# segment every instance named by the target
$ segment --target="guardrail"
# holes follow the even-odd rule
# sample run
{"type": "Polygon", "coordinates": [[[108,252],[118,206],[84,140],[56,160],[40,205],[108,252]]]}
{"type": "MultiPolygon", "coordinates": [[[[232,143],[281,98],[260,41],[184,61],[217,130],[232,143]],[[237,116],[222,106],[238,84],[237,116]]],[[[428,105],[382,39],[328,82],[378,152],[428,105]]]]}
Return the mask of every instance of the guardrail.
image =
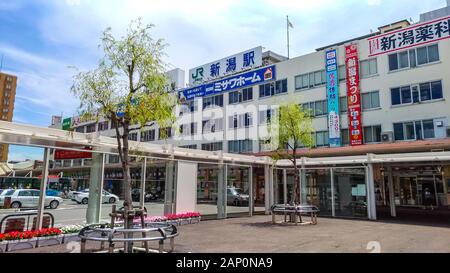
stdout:
{"type": "MultiPolygon", "coordinates": [[[[16,231],[26,231],[30,230],[30,223],[32,222],[31,230],[36,230],[37,212],[35,213],[27,213],[13,214],[5,216],[0,222],[0,233],[6,233],[16,231]],[[32,221],[31,220],[31,216],[35,216],[32,221]]],[[[54,217],[51,213],[45,212],[44,214],[42,228],[53,228],[55,222],[54,217]]]]}

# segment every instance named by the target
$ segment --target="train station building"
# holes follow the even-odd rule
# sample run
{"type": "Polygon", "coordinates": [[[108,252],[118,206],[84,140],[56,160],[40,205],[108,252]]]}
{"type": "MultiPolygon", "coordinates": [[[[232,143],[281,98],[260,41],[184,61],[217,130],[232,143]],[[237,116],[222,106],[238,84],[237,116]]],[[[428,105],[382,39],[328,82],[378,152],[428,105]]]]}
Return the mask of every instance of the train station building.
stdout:
{"type": "MultiPolygon", "coordinates": [[[[309,54],[289,59],[270,51],[264,52],[260,46],[192,69],[188,72],[189,83],[184,83],[185,72],[178,68],[168,75],[178,89],[177,93],[182,103],[176,110],[177,123],[174,128],[151,127],[133,132],[130,137],[135,148],[149,150],[144,163],[137,155],[132,170],[134,188],[139,189],[144,184],[145,191],[158,191],[161,213],[194,209],[212,217],[224,218],[234,215],[251,215],[255,213],[268,213],[272,204],[293,202],[294,177],[292,164],[287,160],[271,161],[273,153],[272,136],[268,127],[276,115],[278,106],[287,103],[295,103],[308,111],[313,119],[314,135],[314,148],[299,148],[299,161],[302,201],[318,206],[323,216],[360,218],[376,220],[381,215],[396,217],[404,212],[421,213],[448,213],[450,200],[450,47],[450,14],[447,8],[422,15],[419,23],[404,20],[380,27],[377,32],[323,47],[309,54]],[[162,139],[161,130],[166,130],[170,139],[162,139]]],[[[69,129],[95,152],[105,156],[88,158],[55,157],[55,153],[50,154],[49,172],[71,178],[74,188],[92,187],[92,181],[101,176],[102,188],[120,194],[122,176],[113,138],[115,134],[114,126],[109,120],[85,121],[75,117],[67,119],[61,124],[53,124],[54,129],[35,129],[45,133],[48,140],[53,133],[67,138],[59,129],[69,129]],[[101,163],[102,175],[93,169],[101,163]],[[101,141],[97,151],[95,141],[101,141]]],[[[60,145],[60,140],[33,143],[51,149],[82,149],[83,145],[60,145]]],[[[7,123],[0,123],[1,142],[8,144],[32,144],[15,138],[2,137],[9,131],[7,123]]],[[[28,127],[18,128],[24,134],[28,134],[28,127]]]]}

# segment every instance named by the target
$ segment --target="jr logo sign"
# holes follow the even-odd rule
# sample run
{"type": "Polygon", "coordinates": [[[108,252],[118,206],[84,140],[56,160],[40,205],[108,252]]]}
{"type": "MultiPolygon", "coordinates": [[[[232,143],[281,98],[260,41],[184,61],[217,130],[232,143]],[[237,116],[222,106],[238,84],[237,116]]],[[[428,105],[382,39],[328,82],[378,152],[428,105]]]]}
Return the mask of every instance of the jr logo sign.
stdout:
{"type": "Polygon", "coordinates": [[[204,75],[204,68],[201,67],[196,70],[195,75],[193,72],[192,77],[195,83],[203,81],[204,75]]]}

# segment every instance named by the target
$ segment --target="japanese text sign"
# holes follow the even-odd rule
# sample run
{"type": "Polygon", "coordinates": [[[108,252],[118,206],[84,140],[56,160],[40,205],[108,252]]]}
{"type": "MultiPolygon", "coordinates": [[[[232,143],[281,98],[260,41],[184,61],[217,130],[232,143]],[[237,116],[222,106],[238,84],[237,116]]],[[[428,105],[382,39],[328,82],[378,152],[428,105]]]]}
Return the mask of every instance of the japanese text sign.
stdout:
{"type": "Polygon", "coordinates": [[[450,38],[450,17],[446,17],[439,19],[414,25],[410,27],[382,34],[368,39],[369,47],[369,57],[405,49],[435,42],[441,40],[450,38]]]}
{"type": "Polygon", "coordinates": [[[356,44],[353,44],[345,47],[346,53],[347,86],[348,106],[349,132],[350,138],[350,142],[351,146],[363,145],[362,136],[361,99],[360,88],[359,65],[358,48],[356,44]]]}
{"type": "Polygon", "coordinates": [[[330,147],[339,147],[341,144],[340,132],[339,99],[339,81],[338,74],[337,53],[337,49],[334,49],[326,51],[326,64],[327,86],[327,90],[328,106],[329,114],[328,118],[329,126],[329,139],[330,147]]]}

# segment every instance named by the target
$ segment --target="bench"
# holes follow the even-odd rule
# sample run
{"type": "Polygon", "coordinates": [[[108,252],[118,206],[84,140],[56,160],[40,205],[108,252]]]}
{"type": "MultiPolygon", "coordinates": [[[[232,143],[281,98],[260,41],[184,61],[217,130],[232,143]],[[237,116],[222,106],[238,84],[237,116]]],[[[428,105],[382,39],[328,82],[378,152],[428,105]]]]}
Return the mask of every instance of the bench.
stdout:
{"type": "Polygon", "coordinates": [[[295,225],[301,224],[302,225],[317,225],[317,217],[320,210],[316,206],[308,205],[283,205],[274,205],[271,207],[272,217],[272,223],[276,225],[276,215],[284,215],[284,223],[295,223],[295,225]],[[311,221],[305,223],[301,217],[305,215],[310,216],[311,221]],[[289,221],[287,220],[287,216],[289,216],[289,221]]]}

